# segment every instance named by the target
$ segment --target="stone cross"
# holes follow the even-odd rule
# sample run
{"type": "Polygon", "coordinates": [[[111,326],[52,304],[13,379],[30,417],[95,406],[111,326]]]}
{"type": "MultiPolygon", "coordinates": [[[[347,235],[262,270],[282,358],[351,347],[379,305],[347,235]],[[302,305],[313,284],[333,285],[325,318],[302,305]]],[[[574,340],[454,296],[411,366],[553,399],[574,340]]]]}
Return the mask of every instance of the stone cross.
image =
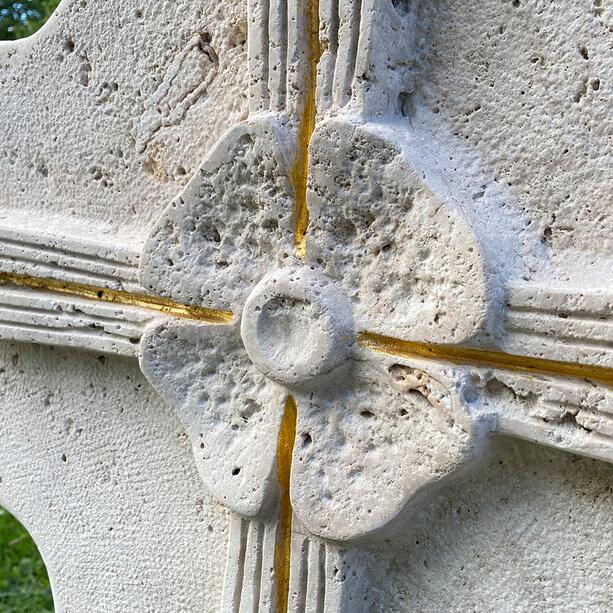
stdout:
{"type": "MultiPolygon", "coordinates": [[[[491,438],[500,433],[613,462],[613,349],[610,324],[613,293],[606,284],[591,287],[528,273],[542,255],[542,244],[525,237],[521,221],[509,214],[504,191],[482,194],[480,171],[471,170],[470,151],[436,132],[436,114],[415,108],[416,78],[424,49],[419,27],[421,7],[417,0],[248,0],[249,116],[227,129],[135,250],[109,239],[79,240],[51,223],[47,227],[7,214],[0,227],[0,338],[70,347],[137,358],[144,375],[179,417],[191,442],[195,464],[210,495],[231,512],[221,612],[366,612],[378,610],[380,601],[374,549],[394,546],[392,535],[415,516],[432,496],[480,466],[491,438]]],[[[179,122],[210,83],[208,72],[189,90],[173,97],[170,92],[185,61],[216,62],[205,36],[190,38],[132,128],[135,149],[144,153],[156,132],[179,122]]],[[[91,78],[85,62],[81,79],[91,78]]]]}

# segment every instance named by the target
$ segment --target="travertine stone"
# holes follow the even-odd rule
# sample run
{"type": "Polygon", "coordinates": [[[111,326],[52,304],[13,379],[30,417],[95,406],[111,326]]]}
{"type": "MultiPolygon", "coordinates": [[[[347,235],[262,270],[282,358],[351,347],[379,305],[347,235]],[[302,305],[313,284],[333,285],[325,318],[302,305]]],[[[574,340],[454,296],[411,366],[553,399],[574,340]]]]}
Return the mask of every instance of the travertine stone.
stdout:
{"type": "Polygon", "coordinates": [[[381,538],[381,530],[389,532],[406,516],[417,510],[429,494],[461,475],[482,456],[487,423],[472,419],[458,392],[459,385],[452,371],[436,373],[446,384],[439,380],[429,365],[419,364],[430,372],[405,363],[389,362],[378,365],[369,360],[357,360],[350,375],[323,385],[316,393],[295,395],[299,409],[296,444],[292,469],[292,501],[295,514],[303,525],[313,534],[336,541],[364,540],[381,538]]]}
{"type": "Polygon", "coordinates": [[[327,278],[310,267],[304,266],[277,270],[265,276],[253,290],[245,304],[241,320],[241,337],[249,356],[258,369],[270,378],[295,389],[315,390],[322,385],[336,382],[343,373],[354,342],[354,334],[351,304],[345,295],[327,278]]]}
{"type": "Polygon", "coordinates": [[[145,612],[215,611],[221,591],[229,516],[218,503],[211,503],[193,463],[189,442],[180,421],[145,382],[134,360],[98,356],[67,350],[4,342],[0,346],[0,504],[16,515],[35,539],[50,575],[56,612],[111,611],[145,612]]]}
{"type": "Polygon", "coordinates": [[[0,96],[2,100],[0,159],[2,221],[11,223],[15,217],[23,218],[31,230],[44,214],[43,231],[101,240],[103,246],[139,245],[145,238],[148,228],[197,168],[203,155],[226,128],[244,117],[247,101],[245,93],[246,15],[241,2],[222,7],[216,0],[145,3],[139,0],[114,0],[102,3],[64,0],[55,14],[36,36],[17,42],[0,42],[0,96]]]}
{"type": "Polygon", "coordinates": [[[496,335],[495,320],[502,313],[500,288],[503,274],[513,263],[505,260],[504,235],[498,235],[501,249],[495,261],[487,262],[487,245],[492,235],[485,222],[477,226],[460,200],[447,192],[437,194],[436,178],[429,184],[414,166],[407,152],[413,143],[398,136],[394,126],[332,120],[318,128],[313,139],[310,184],[312,227],[309,257],[343,288],[356,305],[356,327],[398,337],[435,342],[459,343],[484,333],[496,335]]]}
{"type": "Polygon", "coordinates": [[[231,129],[215,146],[200,169],[196,172],[185,190],[175,198],[146,241],[141,261],[141,281],[146,290],[189,304],[204,304],[224,309],[239,310],[244,302],[254,279],[261,277],[270,266],[295,259],[292,238],[292,194],[288,175],[294,143],[290,133],[280,122],[258,119],[247,121],[231,129]]]}
{"type": "Polygon", "coordinates": [[[67,387],[75,357],[61,350],[26,350],[26,366],[4,355],[7,388],[0,417],[8,477],[0,476],[0,500],[24,520],[41,546],[52,575],[59,610],[203,610],[313,613],[424,610],[607,610],[610,590],[610,470],[604,465],[508,440],[510,436],[613,462],[611,215],[608,39],[611,13],[602,3],[572,0],[562,9],[533,0],[497,3],[402,0],[252,0],[245,4],[108,2],[105,6],[64,0],[56,16],[32,40],[0,45],[1,130],[0,182],[0,338],[94,350],[67,387]],[[483,362],[443,360],[435,344],[602,367],[576,376],[504,368],[483,362]],[[75,463],[74,480],[56,484],[56,451],[66,443],[55,422],[74,409],[79,418],[65,417],[72,451],[60,453],[60,466],[75,463]],[[209,319],[148,308],[142,295],[209,310],[209,319]],[[142,373],[179,418],[180,428],[121,357],[108,360],[101,353],[139,358],[142,373]],[[105,561],[94,582],[58,562],[74,548],[88,570],[105,561]],[[112,494],[121,497],[112,536],[99,537],[112,494]],[[68,400],[58,405],[40,374],[53,354],[50,378],[68,400]],[[115,524],[128,527],[139,545],[123,555],[115,524]],[[197,497],[195,518],[184,492],[198,492],[202,481],[211,497],[197,497]],[[130,403],[131,423],[110,418],[122,402],[130,403]],[[32,381],[47,391],[38,424],[39,397],[29,395],[32,381]],[[290,468],[281,445],[289,431],[294,441],[290,468]],[[55,493],[73,514],[45,506],[55,493]],[[421,344],[426,356],[404,351],[402,341],[421,344]],[[113,569],[116,593],[99,596],[113,569]],[[290,395],[297,405],[296,424],[288,424],[290,395]],[[307,216],[310,220],[304,250],[299,228],[307,216]],[[87,491],[101,470],[105,487],[87,491]],[[75,283],[94,287],[94,296],[84,297],[75,283]],[[53,279],[47,287],[30,283],[29,277],[53,279]],[[24,418],[9,411],[17,400],[24,418]]]}
{"type": "Polygon", "coordinates": [[[216,498],[233,510],[247,516],[254,516],[275,506],[277,489],[276,468],[277,435],[285,397],[282,388],[262,375],[252,363],[240,340],[240,333],[236,326],[195,326],[190,323],[167,321],[154,325],[146,331],[142,341],[141,367],[148,378],[157,383],[156,388],[176,410],[186,427],[191,440],[197,464],[203,478],[216,498]]]}

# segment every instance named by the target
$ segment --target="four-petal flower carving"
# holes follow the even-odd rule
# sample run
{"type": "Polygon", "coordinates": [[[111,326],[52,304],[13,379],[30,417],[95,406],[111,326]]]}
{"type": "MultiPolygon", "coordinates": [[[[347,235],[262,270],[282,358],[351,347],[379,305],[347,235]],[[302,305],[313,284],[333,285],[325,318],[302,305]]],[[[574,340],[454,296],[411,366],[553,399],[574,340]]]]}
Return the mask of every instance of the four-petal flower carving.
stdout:
{"type": "Polygon", "coordinates": [[[307,263],[296,258],[293,247],[293,194],[288,178],[294,143],[289,129],[271,117],[255,117],[230,130],[215,147],[181,195],[168,208],[147,241],[141,266],[142,281],[149,290],[189,304],[232,309],[236,317],[231,325],[212,325],[168,319],[151,326],[142,340],[141,365],[145,375],[178,412],[189,433],[200,472],[214,498],[247,518],[277,511],[277,439],[286,397],[291,393],[298,406],[297,433],[292,462],[291,497],[294,513],[310,533],[340,541],[366,537],[391,522],[412,502],[453,475],[473,456],[480,439],[478,428],[463,407],[452,376],[433,377],[412,364],[369,353],[357,345],[356,332],[370,326],[383,331],[403,332],[408,324],[425,340],[458,340],[474,334],[484,321],[485,283],[479,280],[479,245],[459,213],[443,205],[406,163],[401,146],[367,126],[326,124],[313,141],[310,195],[314,215],[307,263]],[[427,242],[448,241],[451,236],[470,242],[470,250],[448,247],[427,256],[423,252],[427,242]],[[446,313],[464,299],[474,317],[466,317],[454,325],[437,324],[440,317],[453,321],[446,313]],[[406,238],[409,227],[413,244],[399,243],[406,238]],[[456,291],[462,283],[472,291],[456,291]]]}

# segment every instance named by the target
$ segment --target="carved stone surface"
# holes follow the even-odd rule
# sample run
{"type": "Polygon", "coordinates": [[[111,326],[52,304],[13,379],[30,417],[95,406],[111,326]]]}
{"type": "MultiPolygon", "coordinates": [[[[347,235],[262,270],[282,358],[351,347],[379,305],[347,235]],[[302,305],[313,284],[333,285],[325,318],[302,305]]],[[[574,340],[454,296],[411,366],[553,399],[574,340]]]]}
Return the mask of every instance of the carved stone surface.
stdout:
{"type": "Polygon", "coordinates": [[[609,136],[607,124],[609,11],[599,3],[574,0],[561,10],[535,2],[463,3],[392,0],[248,0],[248,6],[184,2],[147,6],[128,0],[102,7],[64,0],[56,16],[32,40],[0,45],[3,143],[0,160],[0,338],[5,339],[1,376],[6,380],[0,408],[0,500],[23,520],[39,543],[50,570],[58,610],[291,612],[301,613],[430,610],[607,610],[611,585],[611,469],[602,463],[508,439],[512,436],[607,462],[613,461],[613,366],[609,136]],[[23,103],[45,112],[26,122],[12,120],[23,103]],[[147,382],[124,359],[137,357],[147,382]],[[33,349],[14,341],[69,347],[33,349]],[[97,352],[79,361],[75,348],[97,352]]]}
{"type": "Polygon", "coordinates": [[[174,412],[164,405],[142,377],[134,360],[83,354],[74,351],[3,342],[0,355],[0,504],[16,515],[33,536],[41,552],[51,580],[56,611],[81,611],[214,610],[221,590],[228,526],[228,515],[221,506],[211,502],[194,467],[188,439],[174,412]]]}
{"type": "Polygon", "coordinates": [[[247,100],[242,92],[247,78],[242,68],[246,43],[245,8],[239,3],[222,8],[213,0],[196,3],[184,0],[168,5],[119,0],[97,5],[71,0],[64,0],[41,32],[17,43],[0,42],[1,94],[4,110],[0,119],[0,132],[7,136],[0,146],[2,223],[15,227],[19,221],[34,234],[56,233],[79,239],[96,238],[113,260],[123,245],[140,244],[149,226],[200,163],[203,154],[226,128],[242,118],[247,100]],[[34,229],[41,214],[45,216],[44,227],[34,229]]]}

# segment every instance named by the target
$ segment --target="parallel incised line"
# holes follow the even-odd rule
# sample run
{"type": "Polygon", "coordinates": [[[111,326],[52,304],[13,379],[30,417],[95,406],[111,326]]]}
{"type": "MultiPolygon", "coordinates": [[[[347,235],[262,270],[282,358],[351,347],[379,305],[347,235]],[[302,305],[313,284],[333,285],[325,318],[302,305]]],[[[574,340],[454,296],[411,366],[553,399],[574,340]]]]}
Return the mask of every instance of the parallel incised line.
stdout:
{"type": "Polygon", "coordinates": [[[0,272],[0,285],[8,285],[41,291],[45,291],[90,300],[126,306],[133,306],[161,313],[169,316],[194,320],[204,323],[215,324],[228,324],[233,321],[233,312],[181,304],[165,298],[150,295],[62,281],[50,278],[41,278],[12,273],[0,272]]]}
{"type": "MultiPolygon", "coordinates": [[[[494,368],[524,373],[587,379],[613,385],[613,368],[504,353],[499,351],[452,345],[435,344],[397,339],[369,332],[362,332],[357,336],[360,346],[375,352],[402,357],[442,361],[460,365],[471,365],[484,368],[494,368]]],[[[178,303],[161,297],[57,280],[50,278],[41,278],[0,271],[0,285],[5,285],[65,295],[83,299],[120,305],[136,307],[170,316],[212,324],[230,324],[233,320],[233,312],[178,303]]]]}
{"type": "Polygon", "coordinates": [[[317,68],[321,53],[321,48],[319,38],[319,0],[308,0],[307,6],[308,18],[308,53],[309,69],[306,75],[304,107],[298,130],[297,149],[295,160],[290,172],[290,178],[294,192],[295,201],[294,208],[294,242],[297,253],[300,258],[306,258],[306,239],[309,220],[309,214],[307,202],[308,158],[309,144],[315,129],[316,115],[316,90],[317,68]]]}
{"type": "MultiPolygon", "coordinates": [[[[319,0],[307,0],[307,36],[309,69],[306,74],[303,90],[305,92],[304,105],[298,129],[296,156],[289,176],[294,192],[294,243],[297,255],[304,260],[306,256],[306,244],[309,215],[307,199],[309,146],[316,125],[316,96],[317,68],[322,51],[319,38],[319,0]]],[[[291,559],[292,519],[293,511],[290,496],[290,488],[292,456],[296,433],[297,407],[294,398],[289,395],[286,404],[278,440],[277,460],[280,494],[278,530],[275,551],[275,568],[277,595],[277,613],[288,613],[291,559]]]]}
{"type": "Polygon", "coordinates": [[[401,357],[416,358],[448,362],[460,365],[471,365],[484,368],[491,368],[536,375],[560,376],[593,380],[613,386],[613,368],[510,354],[486,349],[437,344],[401,340],[367,332],[362,332],[357,336],[360,346],[375,352],[401,357]]]}

